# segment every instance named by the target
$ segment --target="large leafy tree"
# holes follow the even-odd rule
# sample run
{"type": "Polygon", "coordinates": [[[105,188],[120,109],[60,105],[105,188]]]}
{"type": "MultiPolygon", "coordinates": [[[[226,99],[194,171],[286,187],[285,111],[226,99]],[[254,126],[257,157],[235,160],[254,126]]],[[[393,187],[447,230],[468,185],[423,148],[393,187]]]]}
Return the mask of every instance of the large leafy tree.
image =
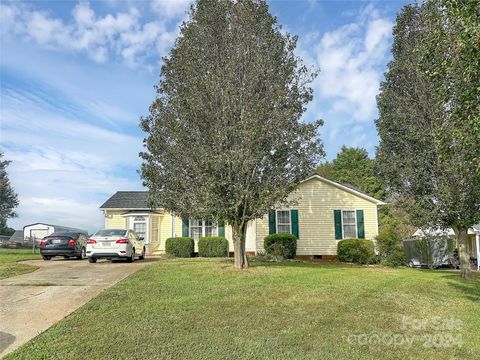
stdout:
{"type": "Polygon", "coordinates": [[[141,126],[147,134],[144,144],[147,150],[143,153],[142,176],[151,193],[149,197],[151,206],[160,205],[178,215],[223,221],[232,226],[236,269],[249,267],[245,252],[245,234],[248,221],[261,217],[271,208],[284,202],[300,181],[313,171],[324,150],[317,134],[321,121],[303,123],[299,120],[312,96],[312,90],[308,86],[315,76],[294,53],[298,39],[281,30],[276,18],[269,13],[267,3],[262,0],[199,0],[192,6],[189,19],[181,28],[181,33],[169,55],[164,60],[156,98],[150,108],[150,114],[141,120],[141,126]]]}
{"type": "Polygon", "coordinates": [[[430,0],[422,4],[407,5],[399,14],[394,30],[393,59],[390,63],[377,100],[380,114],[377,124],[380,140],[377,157],[382,175],[392,190],[397,194],[417,226],[450,227],[454,230],[458,240],[462,277],[467,278],[471,277],[467,245],[467,229],[480,221],[480,99],[479,95],[480,73],[480,8],[475,1],[430,0]]]}
{"type": "Polygon", "coordinates": [[[14,230],[7,226],[7,219],[17,216],[14,210],[19,204],[17,195],[14,190],[10,183],[6,169],[6,167],[12,162],[7,160],[2,160],[4,154],[0,150],[0,235],[12,235],[14,230]]]}

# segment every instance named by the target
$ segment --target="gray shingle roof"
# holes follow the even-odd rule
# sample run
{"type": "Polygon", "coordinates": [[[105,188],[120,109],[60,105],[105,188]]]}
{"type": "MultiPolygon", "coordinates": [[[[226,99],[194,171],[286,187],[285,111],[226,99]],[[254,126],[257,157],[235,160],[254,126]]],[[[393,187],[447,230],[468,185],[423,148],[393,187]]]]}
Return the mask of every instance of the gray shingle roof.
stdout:
{"type": "Polygon", "coordinates": [[[13,233],[9,240],[10,241],[23,241],[24,239],[24,231],[22,230],[15,230],[14,235],[13,233]]]}
{"type": "Polygon", "coordinates": [[[147,203],[148,191],[118,191],[107,200],[104,204],[100,206],[100,209],[149,209],[147,203]]]}

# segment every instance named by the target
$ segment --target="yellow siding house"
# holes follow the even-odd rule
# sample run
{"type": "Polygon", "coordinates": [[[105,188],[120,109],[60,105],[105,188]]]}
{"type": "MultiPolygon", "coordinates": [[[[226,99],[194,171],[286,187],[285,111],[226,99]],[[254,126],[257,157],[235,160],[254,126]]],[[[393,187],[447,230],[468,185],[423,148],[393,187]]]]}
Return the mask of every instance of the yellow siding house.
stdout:
{"type": "MultiPolygon", "coordinates": [[[[297,235],[297,257],[307,257],[330,258],[335,256],[338,240],[349,238],[364,238],[373,240],[378,234],[378,219],[377,208],[384,203],[348,186],[314,175],[301,183],[295,192],[290,195],[293,205],[281,206],[271,210],[262,218],[249,223],[247,229],[246,249],[249,253],[256,254],[264,252],[263,241],[266,236],[273,233],[291,233],[297,235]]],[[[135,230],[139,235],[144,237],[149,254],[164,254],[166,238],[178,236],[191,236],[198,244],[198,239],[203,236],[225,236],[230,242],[230,251],[233,251],[232,232],[228,225],[216,224],[208,220],[181,218],[175,216],[161,208],[151,209],[147,207],[147,192],[137,191],[118,191],[99,208],[104,212],[106,228],[129,228],[135,230]]]]}

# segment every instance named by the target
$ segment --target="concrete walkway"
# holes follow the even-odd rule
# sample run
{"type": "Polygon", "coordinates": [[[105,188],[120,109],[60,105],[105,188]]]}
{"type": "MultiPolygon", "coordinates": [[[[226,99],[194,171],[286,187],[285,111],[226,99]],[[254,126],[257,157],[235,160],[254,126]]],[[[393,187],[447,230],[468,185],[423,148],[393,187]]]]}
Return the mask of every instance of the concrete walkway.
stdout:
{"type": "Polygon", "coordinates": [[[137,260],[133,263],[127,263],[123,261],[113,262],[100,260],[95,264],[91,264],[87,261],[56,259],[51,261],[35,260],[25,261],[25,263],[40,266],[35,272],[0,280],[0,358],[12,351],[42,332],[90,300],[103,290],[108,288],[148,264],[157,260],[155,259],[137,260]]]}

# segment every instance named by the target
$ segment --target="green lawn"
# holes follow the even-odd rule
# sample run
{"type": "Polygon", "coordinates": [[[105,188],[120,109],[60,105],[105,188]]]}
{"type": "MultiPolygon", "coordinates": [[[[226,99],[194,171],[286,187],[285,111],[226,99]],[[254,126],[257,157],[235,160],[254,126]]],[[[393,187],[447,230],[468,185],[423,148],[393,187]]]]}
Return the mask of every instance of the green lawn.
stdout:
{"type": "Polygon", "coordinates": [[[161,261],[143,269],[103,293],[62,321],[10,355],[6,359],[252,359],[428,359],[477,358],[480,353],[480,281],[462,281],[455,272],[403,269],[393,269],[297,263],[254,263],[250,270],[242,272],[233,271],[231,260],[178,259],[161,261]],[[403,316],[427,322],[424,330],[402,327],[403,316]],[[404,341],[414,339],[410,347],[404,341]],[[448,323],[439,319],[449,319],[455,321],[448,323]]]}
{"type": "Polygon", "coordinates": [[[22,274],[31,272],[37,269],[39,267],[35,266],[26,264],[18,263],[17,262],[22,260],[37,259],[41,258],[37,250],[37,254],[33,254],[31,249],[12,249],[0,248],[0,279],[6,278],[22,274]]]}

